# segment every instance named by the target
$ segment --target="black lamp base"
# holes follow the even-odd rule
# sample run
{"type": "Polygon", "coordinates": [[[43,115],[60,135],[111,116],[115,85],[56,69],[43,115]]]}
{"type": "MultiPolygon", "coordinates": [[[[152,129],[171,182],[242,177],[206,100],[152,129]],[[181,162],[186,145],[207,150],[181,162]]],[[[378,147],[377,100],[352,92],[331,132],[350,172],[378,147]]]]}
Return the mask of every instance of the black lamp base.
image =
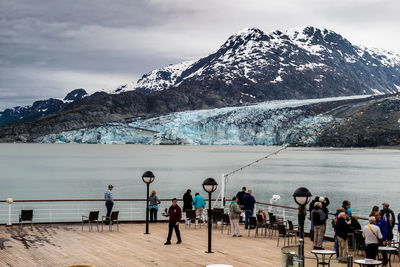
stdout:
{"type": "Polygon", "coordinates": [[[215,253],[211,251],[212,252],[205,251],[205,253],[215,253]]]}

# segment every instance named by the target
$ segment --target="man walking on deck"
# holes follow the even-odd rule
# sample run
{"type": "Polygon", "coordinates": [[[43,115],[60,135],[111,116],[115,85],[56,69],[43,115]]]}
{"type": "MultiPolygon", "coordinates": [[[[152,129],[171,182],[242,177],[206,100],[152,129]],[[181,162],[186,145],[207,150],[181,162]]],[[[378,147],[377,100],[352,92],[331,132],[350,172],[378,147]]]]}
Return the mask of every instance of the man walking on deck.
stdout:
{"type": "Polygon", "coordinates": [[[111,185],[108,185],[108,190],[106,190],[104,195],[105,201],[105,205],[107,209],[106,217],[106,221],[105,224],[108,225],[109,223],[110,215],[114,204],[113,202],[113,198],[112,193],[113,185],[109,184],[111,185]]]}
{"type": "Polygon", "coordinates": [[[204,198],[198,193],[196,193],[194,199],[193,198],[193,203],[195,208],[196,218],[198,218],[202,221],[200,222],[204,222],[203,213],[205,206],[206,206],[204,198]]]}
{"type": "Polygon", "coordinates": [[[173,230],[175,230],[175,232],[177,239],[177,244],[179,244],[182,242],[180,234],[179,225],[180,219],[181,221],[182,213],[181,209],[177,204],[177,199],[175,198],[173,199],[172,200],[172,204],[168,211],[169,221],[169,230],[167,240],[164,244],[165,245],[170,245],[171,243],[171,239],[173,230]]]}
{"type": "MultiPolygon", "coordinates": [[[[237,200],[238,205],[241,210],[244,210],[243,201],[243,197],[246,193],[246,187],[242,187],[242,191],[239,191],[236,196],[238,201],[237,200]]],[[[243,223],[243,218],[244,217],[240,216],[239,221],[239,223],[243,223]]]]}
{"type": "Polygon", "coordinates": [[[243,201],[245,217],[245,229],[248,229],[248,225],[249,217],[253,216],[254,206],[255,202],[256,202],[254,197],[252,195],[252,191],[250,188],[247,193],[243,196],[243,201]]]}

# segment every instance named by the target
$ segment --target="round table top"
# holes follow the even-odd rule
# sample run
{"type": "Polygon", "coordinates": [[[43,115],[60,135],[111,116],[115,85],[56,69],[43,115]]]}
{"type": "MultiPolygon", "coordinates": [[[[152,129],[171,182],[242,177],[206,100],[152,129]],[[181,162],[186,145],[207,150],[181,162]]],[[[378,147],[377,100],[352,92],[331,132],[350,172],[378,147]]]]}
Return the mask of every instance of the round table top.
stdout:
{"type": "Polygon", "coordinates": [[[336,251],[330,250],[312,250],[311,252],[315,254],[336,254],[336,251]]]}
{"type": "Polygon", "coordinates": [[[395,251],[398,249],[394,247],[379,246],[378,249],[378,250],[385,251],[395,251]]]}
{"type": "Polygon", "coordinates": [[[369,265],[373,265],[382,264],[382,262],[380,261],[374,260],[365,259],[361,260],[355,260],[355,263],[360,264],[369,265]]]}

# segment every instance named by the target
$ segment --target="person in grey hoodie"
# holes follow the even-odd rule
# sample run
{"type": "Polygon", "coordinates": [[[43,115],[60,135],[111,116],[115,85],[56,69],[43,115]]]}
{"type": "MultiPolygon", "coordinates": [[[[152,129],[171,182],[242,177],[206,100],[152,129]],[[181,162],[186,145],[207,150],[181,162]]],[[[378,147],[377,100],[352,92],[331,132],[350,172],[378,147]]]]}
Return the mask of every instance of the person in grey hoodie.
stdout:
{"type": "Polygon", "coordinates": [[[149,197],[149,203],[150,217],[150,221],[151,223],[155,223],[157,222],[157,218],[158,204],[160,204],[161,203],[159,199],[156,194],[156,190],[152,190],[152,194],[149,197]]]}
{"type": "Polygon", "coordinates": [[[322,247],[323,239],[325,231],[325,226],[326,228],[325,222],[326,214],[323,212],[322,207],[322,203],[320,202],[316,202],[314,206],[314,210],[312,212],[312,219],[314,227],[314,239],[313,246],[314,244],[314,249],[323,249],[322,247]]]}

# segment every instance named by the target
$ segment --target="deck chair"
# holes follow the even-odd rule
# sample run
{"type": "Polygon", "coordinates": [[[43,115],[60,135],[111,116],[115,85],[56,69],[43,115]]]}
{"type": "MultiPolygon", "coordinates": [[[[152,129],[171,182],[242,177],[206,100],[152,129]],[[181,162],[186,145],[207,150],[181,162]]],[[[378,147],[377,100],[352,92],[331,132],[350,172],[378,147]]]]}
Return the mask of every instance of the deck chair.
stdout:
{"type": "MultiPolygon", "coordinates": [[[[195,210],[187,209],[185,212],[186,216],[186,220],[190,223],[189,224],[185,224],[185,228],[187,228],[187,226],[189,226],[189,230],[193,221],[194,225],[195,223],[195,229],[197,225],[198,219],[197,220],[196,215],[195,210]]],[[[201,223],[198,224],[200,227],[201,229],[201,223]]]]}
{"type": "Polygon", "coordinates": [[[82,216],[82,230],[83,232],[83,227],[84,223],[88,223],[89,225],[89,231],[91,231],[93,227],[93,225],[91,224],[96,223],[97,225],[97,229],[99,232],[99,218],[98,220],[99,215],[99,211],[91,211],[89,214],[89,216],[82,216]]]}
{"type": "Polygon", "coordinates": [[[218,223],[219,222],[223,221],[222,220],[223,209],[215,209],[211,210],[211,216],[213,225],[215,222],[215,226],[217,229],[218,223]]]}
{"type": "Polygon", "coordinates": [[[257,221],[256,217],[252,216],[249,216],[248,219],[248,237],[250,236],[250,232],[251,230],[255,230],[255,237],[257,236],[257,232],[258,230],[257,225],[257,221]]]}
{"type": "Polygon", "coordinates": [[[295,243],[297,243],[297,236],[299,236],[299,232],[298,227],[297,225],[293,225],[293,222],[290,220],[286,221],[288,222],[288,230],[287,228],[288,233],[293,233],[295,236],[295,243]]]}
{"type": "MultiPolygon", "coordinates": [[[[268,223],[264,222],[264,219],[262,214],[258,214],[256,215],[257,221],[257,226],[256,235],[258,235],[258,231],[260,228],[263,232],[264,230],[264,236],[266,236],[267,224],[268,223]]],[[[263,233],[262,231],[261,234],[263,233]]]]}
{"type": "Polygon", "coordinates": [[[294,233],[290,233],[286,230],[286,226],[282,224],[278,224],[278,236],[277,245],[279,248],[279,241],[281,237],[284,239],[284,247],[286,243],[286,238],[287,240],[287,245],[289,245],[290,239],[288,238],[292,238],[296,236],[295,235],[294,233]]]}
{"type": "Polygon", "coordinates": [[[230,230],[231,230],[230,226],[230,222],[229,215],[227,214],[222,214],[221,232],[222,233],[223,233],[224,227],[225,226],[229,227],[228,228],[228,234],[230,234],[230,230]]]}
{"type": "Polygon", "coordinates": [[[22,229],[22,223],[25,221],[30,221],[31,225],[31,230],[33,230],[33,210],[21,210],[21,212],[19,216],[19,228],[22,229]]]}
{"type": "MultiPolygon", "coordinates": [[[[118,220],[119,215],[119,211],[113,211],[110,216],[109,223],[109,231],[112,231],[112,227],[115,222],[117,225],[117,231],[119,231],[119,218],[118,220]]],[[[103,230],[103,226],[107,219],[107,216],[102,216],[102,232],[103,230]]]]}
{"type": "Polygon", "coordinates": [[[274,232],[278,231],[280,229],[278,228],[279,222],[277,220],[276,216],[272,215],[269,219],[270,219],[270,223],[269,227],[270,231],[270,238],[273,238],[274,232]]]}

